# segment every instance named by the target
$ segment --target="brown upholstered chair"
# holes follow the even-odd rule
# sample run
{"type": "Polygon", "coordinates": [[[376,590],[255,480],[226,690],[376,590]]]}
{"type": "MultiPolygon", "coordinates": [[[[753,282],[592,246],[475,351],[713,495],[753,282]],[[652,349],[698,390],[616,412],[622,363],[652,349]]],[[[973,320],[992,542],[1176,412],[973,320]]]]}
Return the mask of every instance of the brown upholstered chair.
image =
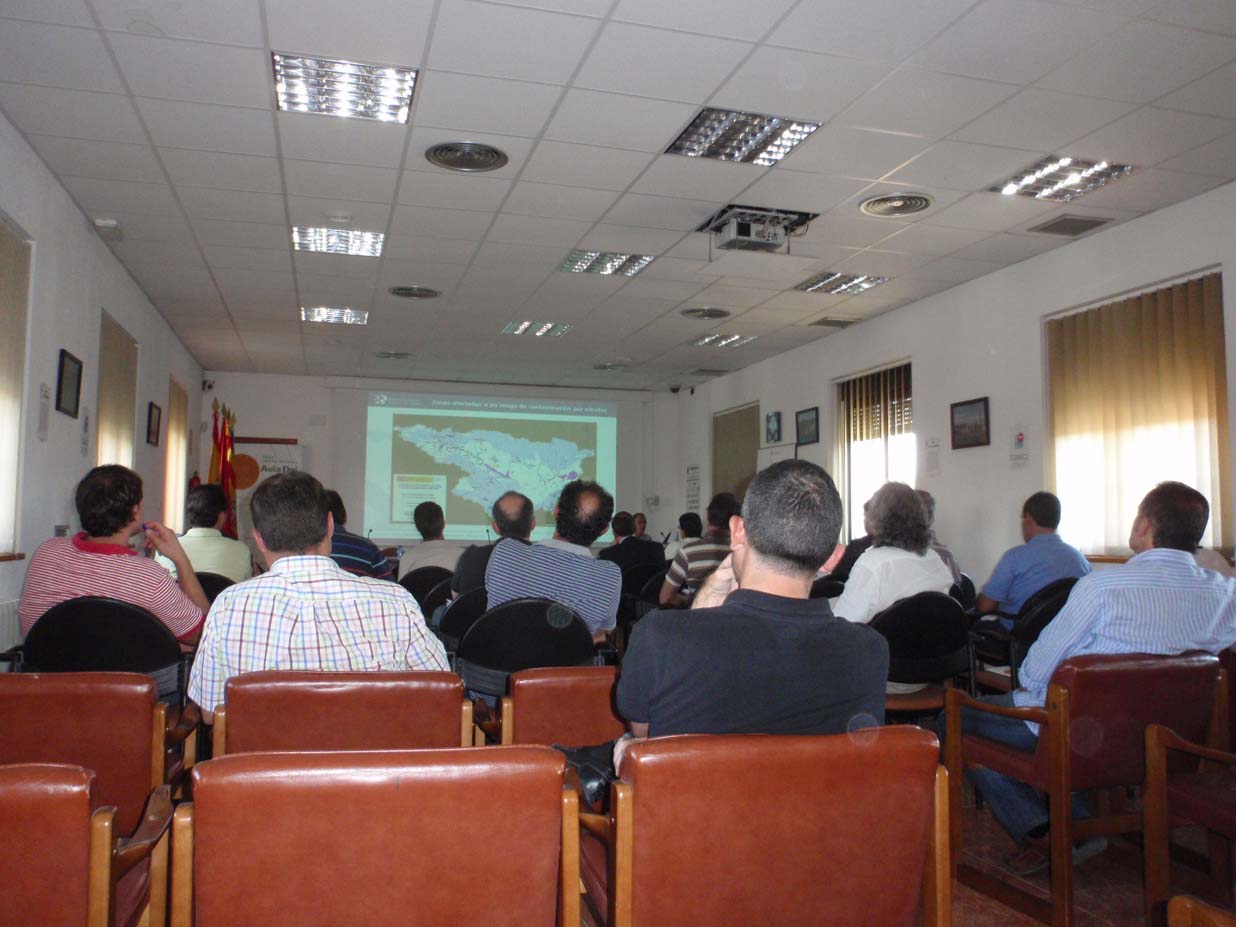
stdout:
{"type": "Polygon", "coordinates": [[[516,746],[495,748],[365,752],[236,754],[203,764],[194,770],[194,802],[177,809],[174,826],[172,927],[232,927],[237,924],[288,927],[310,924],[385,927],[392,925],[579,925],[577,793],[563,787],[564,757],[547,747],[516,746]]]}
{"type": "Polygon", "coordinates": [[[951,923],[946,810],[947,785],[935,735],[912,726],[870,728],[851,736],[692,735],[650,739],[633,744],[621,758],[608,816],[581,813],[581,875],[594,911],[612,927],[707,924],[713,927],[807,923],[913,925],[921,907],[925,927],[951,923]]]}
{"type": "Polygon", "coordinates": [[[992,706],[969,697],[954,688],[947,695],[946,761],[950,777],[951,848],[958,879],[1018,910],[1059,927],[1073,924],[1072,846],[1076,840],[1141,830],[1141,813],[1121,807],[1111,814],[1073,821],[1070,812],[1070,792],[1127,788],[1142,785],[1145,777],[1145,730],[1151,723],[1164,723],[1196,740],[1208,740],[1213,725],[1226,725],[1226,694],[1224,677],[1216,656],[1192,653],[1175,656],[1139,655],[1090,655],[1063,661],[1053,674],[1044,708],[1012,708],[992,706]],[[979,765],[1027,783],[1049,795],[1050,815],[1051,898],[1047,903],[981,869],[959,864],[962,841],[961,783],[964,769],[979,765]],[[1037,751],[1027,753],[979,736],[959,733],[962,706],[1040,724],[1037,751]]]}
{"type": "Polygon", "coordinates": [[[1182,895],[1172,898],[1168,906],[1168,927],[1236,927],[1236,915],[1211,906],[1194,898],[1182,895]]]}
{"type": "Polygon", "coordinates": [[[470,746],[473,742],[472,704],[465,700],[462,683],[457,675],[446,672],[289,672],[267,671],[244,674],[227,680],[224,706],[218,706],[214,713],[213,756],[245,752],[402,749],[470,746]]]}
{"type": "Polygon", "coordinates": [[[1209,890],[1217,900],[1230,904],[1232,895],[1231,841],[1236,835],[1236,754],[1189,742],[1162,725],[1151,725],[1146,732],[1146,784],[1144,796],[1144,837],[1146,912],[1148,924],[1161,924],[1171,887],[1171,826],[1174,821],[1187,821],[1207,827],[1209,841],[1209,890]],[[1177,760],[1197,758],[1208,761],[1209,768],[1198,769],[1196,759],[1180,770],[1177,760]]]}
{"type": "Polygon", "coordinates": [[[510,695],[503,698],[501,710],[501,743],[583,746],[598,744],[621,737],[627,728],[614,707],[614,687],[617,677],[616,667],[588,667],[538,668],[514,672],[510,678],[510,695]]]}
{"type": "Polygon", "coordinates": [[[137,839],[149,830],[148,818],[158,820],[165,806],[170,815],[170,799],[164,786],[165,770],[166,706],[156,701],[153,678],[135,673],[53,673],[45,674],[0,674],[0,763],[68,763],[94,772],[93,807],[114,806],[114,831],[118,836],[135,841],[124,857],[113,892],[114,924],[121,927],[138,923],[148,906],[151,924],[162,924],[166,911],[167,863],[166,819],[157,839],[148,845],[137,839]]]}

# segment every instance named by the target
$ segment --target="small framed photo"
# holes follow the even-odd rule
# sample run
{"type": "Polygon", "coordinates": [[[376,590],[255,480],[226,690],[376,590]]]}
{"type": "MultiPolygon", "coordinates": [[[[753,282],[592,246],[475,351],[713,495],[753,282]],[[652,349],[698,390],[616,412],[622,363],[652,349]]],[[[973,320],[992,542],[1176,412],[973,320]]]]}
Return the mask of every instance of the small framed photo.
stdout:
{"type": "Polygon", "coordinates": [[[147,434],[147,443],[154,446],[159,446],[161,423],[161,408],[151,401],[148,405],[147,434]]]}
{"type": "Polygon", "coordinates": [[[817,443],[819,439],[818,406],[796,412],[796,444],[803,445],[817,443]]]}
{"type": "Polygon", "coordinates": [[[990,445],[989,397],[981,398],[952,403],[950,407],[951,445],[953,449],[960,449],[990,445]]]}
{"type": "Polygon", "coordinates": [[[79,408],[83,366],[81,361],[66,350],[61,349],[59,355],[55,409],[75,419],[79,413],[79,408]]]}
{"type": "Polygon", "coordinates": [[[768,412],[765,417],[765,445],[775,445],[781,442],[781,411],[768,412]]]}

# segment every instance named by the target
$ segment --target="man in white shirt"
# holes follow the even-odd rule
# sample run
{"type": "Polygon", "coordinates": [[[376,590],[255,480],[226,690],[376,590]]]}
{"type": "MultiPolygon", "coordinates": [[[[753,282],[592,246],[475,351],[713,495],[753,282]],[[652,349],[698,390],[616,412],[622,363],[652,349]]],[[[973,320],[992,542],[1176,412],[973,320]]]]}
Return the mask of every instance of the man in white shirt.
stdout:
{"type": "MultiPolygon", "coordinates": [[[[186,513],[190,528],[179,540],[195,572],[218,574],[238,583],[253,576],[252,556],[249,547],[244,543],[224,536],[221,530],[226,521],[226,496],[218,484],[201,484],[187,492],[186,513]]],[[[175,565],[160,554],[155,559],[176,579],[177,573],[175,565]]]]}
{"type": "Polygon", "coordinates": [[[399,578],[418,568],[428,566],[439,567],[454,571],[464,547],[458,543],[444,540],[443,536],[446,525],[443,508],[435,502],[427,501],[418,505],[413,512],[414,524],[422,537],[421,541],[404,553],[399,565],[399,578]]]}

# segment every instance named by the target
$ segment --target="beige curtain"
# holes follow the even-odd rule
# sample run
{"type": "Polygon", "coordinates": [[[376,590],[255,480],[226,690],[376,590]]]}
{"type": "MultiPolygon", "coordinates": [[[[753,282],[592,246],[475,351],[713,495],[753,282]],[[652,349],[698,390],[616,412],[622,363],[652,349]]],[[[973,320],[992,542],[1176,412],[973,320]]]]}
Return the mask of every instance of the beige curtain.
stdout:
{"type": "Polygon", "coordinates": [[[1048,322],[1047,331],[1054,482],[1064,510],[1060,533],[1087,553],[1128,553],[1127,539],[1141,498],[1161,480],[1179,480],[1196,488],[1210,500],[1211,518],[1203,545],[1231,549],[1232,531],[1227,512],[1229,493],[1228,419],[1221,276],[1217,273],[1048,322]]]}
{"type": "Polygon", "coordinates": [[[173,380],[169,380],[166,446],[166,467],[164,489],[163,515],[166,526],[179,533],[183,533],[188,460],[188,396],[186,390],[173,380]]]}
{"type": "Polygon", "coordinates": [[[137,344],[123,328],[104,312],[101,316],[98,384],[97,443],[96,464],[120,464],[127,467],[132,467],[136,424],[136,400],[138,357],[137,344]]]}
{"type": "Polygon", "coordinates": [[[916,464],[913,430],[911,364],[904,364],[857,377],[837,385],[836,448],[835,475],[845,508],[851,537],[862,535],[861,507],[879,486],[891,479],[914,484],[916,464]]]}
{"type": "Polygon", "coordinates": [[[0,444],[0,552],[14,552],[16,545],[16,512],[20,425],[24,368],[31,246],[0,221],[0,330],[5,334],[0,340],[0,435],[7,436],[0,444]]]}

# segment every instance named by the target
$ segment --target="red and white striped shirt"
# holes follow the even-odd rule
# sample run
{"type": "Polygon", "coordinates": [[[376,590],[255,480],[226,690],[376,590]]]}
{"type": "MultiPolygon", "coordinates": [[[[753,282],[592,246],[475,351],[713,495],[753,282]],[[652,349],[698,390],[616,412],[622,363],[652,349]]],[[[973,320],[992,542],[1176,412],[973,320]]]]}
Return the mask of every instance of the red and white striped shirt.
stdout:
{"type": "Polygon", "coordinates": [[[19,618],[23,635],[27,634],[37,619],[60,602],[82,596],[102,596],[122,600],[148,610],[163,622],[177,638],[182,640],[196,633],[203,623],[204,614],[185,594],[165,569],[154,561],[137,556],[136,552],[126,546],[90,542],[84,532],[69,538],[52,538],[38,547],[28,567],[19,608],[19,618]]]}

